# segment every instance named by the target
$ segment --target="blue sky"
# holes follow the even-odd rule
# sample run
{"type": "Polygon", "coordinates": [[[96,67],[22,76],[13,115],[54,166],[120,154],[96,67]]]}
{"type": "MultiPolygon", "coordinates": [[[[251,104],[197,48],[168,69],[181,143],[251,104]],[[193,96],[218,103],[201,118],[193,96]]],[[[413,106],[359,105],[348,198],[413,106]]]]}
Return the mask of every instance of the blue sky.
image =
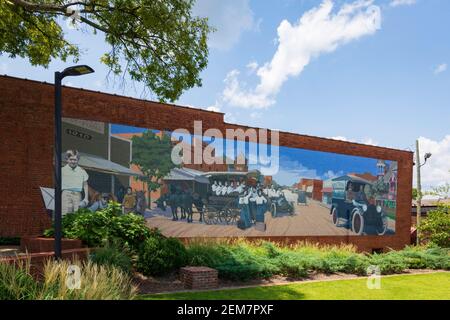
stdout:
{"type": "MultiPolygon", "coordinates": [[[[413,151],[415,139],[420,138],[422,150],[432,152],[433,156],[423,170],[424,184],[430,186],[450,181],[450,71],[447,67],[450,62],[450,0],[382,0],[366,1],[344,0],[329,1],[303,0],[199,0],[194,13],[208,17],[217,30],[210,40],[209,67],[202,73],[203,87],[189,90],[175,103],[201,108],[208,108],[226,113],[226,121],[241,124],[325,137],[329,137],[413,151]],[[366,28],[360,22],[369,22],[366,28]],[[328,13],[327,6],[333,6],[328,13]],[[303,17],[303,23],[297,23],[303,17]]],[[[97,73],[88,76],[68,79],[65,83],[72,86],[150,99],[155,99],[150,93],[144,94],[141,84],[133,84],[129,81],[122,86],[112,78],[106,81],[107,69],[99,63],[99,56],[109,49],[102,43],[102,36],[65,28],[69,39],[79,44],[86,51],[79,62],[93,66],[97,73]]],[[[49,82],[53,82],[53,72],[67,66],[59,61],[52,62],[48,69],[33,67],[25,60],[0,56],[0,73],[49,82]]]]}
{"type": "MultiPolygon", "coordinates": [[[[377,159],[308,150],[295,148],[283,147],[270,147],[260,144],[217,138],[213,140],[204,136],[202,140],[213,144],[216,157],[226,156],[231,159],[236,159],[237,155],[245,154],[249,165],[249,169],[259,169],[265,175],[271,175],[278,184],[290,186],[304,178],[327,180],[351,173],[369,173],[375,176],[377,175],[377,159]]],[[[111,133],[140,133],[148,129],[130,126],[113,124],[111,127],[111,133]]],[[[172,134],[175,139],[186,141],[193,146],[192,137],[181,133],[172,134]]],[[[202,138],[197,135],[196,138],[202,138]]],[[[390,160],[385,162],[389,164],[390,160]]]]}

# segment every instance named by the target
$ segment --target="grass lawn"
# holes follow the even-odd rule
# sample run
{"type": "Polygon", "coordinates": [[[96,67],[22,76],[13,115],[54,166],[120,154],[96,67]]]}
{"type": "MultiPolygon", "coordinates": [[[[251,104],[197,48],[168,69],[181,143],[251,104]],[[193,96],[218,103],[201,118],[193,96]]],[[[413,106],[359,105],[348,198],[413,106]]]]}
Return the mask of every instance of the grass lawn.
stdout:
{"type": "Polygon", "coordinates": [[[328,299],[349,300],[357,299],[370,300],[384,299],[388,300],[417,299],[431,299],[450,300],[450,272],[438,272],[440,273],[409,275],[399,275],[384,277],[381,280],[381,289],[375,289],[369,290],[367,287],[367,278],[361,279],[329,281],[302,283],[263,287],[197,292],[187,292],[168,294],[141,295],[139,299],[151,300],[162,299],[175,299],[184,300],[207,299],[212,300],[245,299],[278,300],[282,299],[289,300],[324,300],[328,299]]]}

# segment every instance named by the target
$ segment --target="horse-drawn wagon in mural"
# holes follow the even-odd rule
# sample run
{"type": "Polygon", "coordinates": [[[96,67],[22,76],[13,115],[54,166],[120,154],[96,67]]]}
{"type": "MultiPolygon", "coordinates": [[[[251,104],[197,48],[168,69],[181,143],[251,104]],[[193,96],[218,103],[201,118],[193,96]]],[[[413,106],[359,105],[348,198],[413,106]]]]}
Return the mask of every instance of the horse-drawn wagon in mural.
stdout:
{"type": "Polygon", "coordinates": [[[374,195],[374,191],[375,183],[352,175],[347,175],[333,179],[332,205],[330,211],[331,220],[334,225],[340,226],[341,219],[346,220],[349,227],[356,235],[360,235],[372,229],[379,235],[384,235],[387,230],[387,216],[381,206],[375,204],[373,199],[369,200],[367,195],[374,195]]]}
{"type": "Polygon", "coordinates": [[[204,222],[207,224],[235,224],[239,218],[240,210],[238,204],[238,200],[237,195],[225,196],[221,197],[212,195],[207,198],[204,204],[203,210],[204,222]]]}
{"type": "Polygon", "coordinates": [[[240,217],[239,196],[242,191],[244,186],[249,186],[256,185],[258,178],[258,172],[254,171],[232,171],[230,172],[209,172],[206,176],[210,181],[210,186],[207,193],[203,197],[204,206],[203,210],[204,220],[205,224],[236,224],[240,217]],[[214,188],[215,183],[223,189],[228,188],[228,190],[223,192],[217,192],[214,188]],[[237,189],[239,184],[243,188],[239,191],[237,189]]]}
{"type": "Polygon", "coordinates": [[[174,168],[164,179],[168,192],[155,201],[160,209],[166,211],[165,205],[171,207],[173,221],[179,219],[178,211],[181,211],[181,219],[187,218],[188,222],[192,222],[192,215],[195,211],[199,213],[199,221],[208,224],[236,224],[240,217],[239,196],[246,186],[256,185],[260,173],[256,171],[202,172],[197,170],[182,168],[174,168]],[[218,187],[220,183],[221,192],[217,193],[213,186],[218,187]],[[237,188],[238,185],[242,185],[241,189],[237,188]]]}

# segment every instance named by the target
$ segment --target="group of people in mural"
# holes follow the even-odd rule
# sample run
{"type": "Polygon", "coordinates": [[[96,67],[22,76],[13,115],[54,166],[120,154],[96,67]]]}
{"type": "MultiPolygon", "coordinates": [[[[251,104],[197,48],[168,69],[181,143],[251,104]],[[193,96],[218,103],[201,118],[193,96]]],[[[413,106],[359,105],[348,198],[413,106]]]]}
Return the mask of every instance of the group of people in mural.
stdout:
{"type": "Polygon", "coordinates": [[[186,219],[187,223],[193,223],[193,207],[199,214],[199,222],[204,222],[204,218],[205,211],[209,208],[217,212],[226,208],[235,212],[239,219],[237,221],[237,227],[241,229],[247,229],[255,225],[258,229],[265,230],[265,214],[269,209],[270,204],[280,205],[284,198],[284,194],[279,187],[277,188],[273,185],[267,185],[265,186],[260,183],[255,183],[248,186],[244,178],[240,180],[232,181],[213,180],[209,187],[207,194],[202,195],[197,192],[192,192],[191,188],[184,188],[176,184],[169,184],[169,192],[163,195],[155,202],[159,208],[165,211],[167,206],[171,208],[172,220],[175,221],[186,219]]]}
{"type": "Polygon", "coordinates": [[[62,215],[75,212],[81,208],[86,208],[93,212],[106,208],[110,200],[111,201],[122,203],[123,213],[128,213],[132,212],[144,214],[146,205],[144,192],[134,192],[130,186],[126,188],[121,187],[116,195],[105,192],[98,192],[89,187],[88,183],[89,175],[79,164],[80,154],[77,150],[67,150],[65,155],[66,165],[62,167],[62,215]]]}

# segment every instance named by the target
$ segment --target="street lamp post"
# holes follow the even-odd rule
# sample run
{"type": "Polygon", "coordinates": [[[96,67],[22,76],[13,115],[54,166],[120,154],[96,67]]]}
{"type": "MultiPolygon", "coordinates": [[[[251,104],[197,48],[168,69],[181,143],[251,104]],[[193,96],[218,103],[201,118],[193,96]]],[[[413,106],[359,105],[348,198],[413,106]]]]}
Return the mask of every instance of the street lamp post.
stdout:
{"type": "Polygon", "coordinates": [[[54,227],[55,231],[55,257],[59,259],[62,257],[62,211],[62,178],[61,180],[62,172],[62,155],[61,132],[62,106],[61,99],[61,89],[62,79],[67,76],[77,76],[92,73],[95,71],[87,65],[80,65],[78,66],[74,66],[67,68],[61,72],[55,72],[55,102],[54,123],[55,147],[54,145],[55,159],[55,167],[54,171],[55,187],[54,227]]]}
{"type": "Polygon", "coordinates": [[[417,140],[416,140],[416,162],[417,184],[417,194],[416,215],[416,244],[418,245],[420,244],[419,233],[419,228],[421,216],[421,202],[422,198],[421,183],[421,174],[420,170],[421,168],[427,161],[431,156],[433,154],[429,153],[426,153],[424,157],[424,163],[422,164],[421,165],[420,161],[419,141],[417,140]]]}

